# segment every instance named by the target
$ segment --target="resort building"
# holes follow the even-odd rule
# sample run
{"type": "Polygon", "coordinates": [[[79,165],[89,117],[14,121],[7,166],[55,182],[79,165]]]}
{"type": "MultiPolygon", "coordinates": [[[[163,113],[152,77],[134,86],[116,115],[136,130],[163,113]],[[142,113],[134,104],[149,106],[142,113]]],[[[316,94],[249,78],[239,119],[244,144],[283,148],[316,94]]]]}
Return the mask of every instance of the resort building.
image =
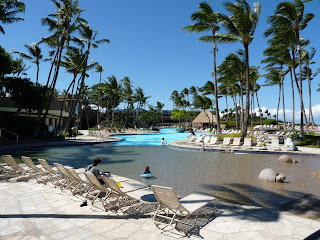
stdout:
{"type": "Polygon", "coordinates": [[[198,116],[192,121],[192,128],[204,128],[216,125],[217,121],[216,117],[208,110],[206,109],[207,110],[202,110],[198,116]]]}
{"type": "MultiPolygon", "coordinates": [[[[0,112],[5,112],[9,113],[16,114],[19,116],[22,116],[32,118],[36,118],[37,116],[37,111],[30,111],[27,109],[19,109],[19,106],[9,97],[4,97],[6,98],[1,98],[0,105],[0,112]]],[[[65,95],[58,95],[58,101],[52,101],[50,105],[50,110],[49,108],[48,114],[45,120],[45,124],[48,126],[53,126],[51,127],[56,128],[58,126],[60,114],[61,112],[61,103],[63,100],[63,96],[65,95]]],[[[71,97],[69,98],[67,97],[66,103],[63,109],[62,114],[62,127],[66,124],[69,117],[69,112],[71,104],[71,97]]],[[[46,110],[43,110],[43,115],[45,111],[46,110]]]]}

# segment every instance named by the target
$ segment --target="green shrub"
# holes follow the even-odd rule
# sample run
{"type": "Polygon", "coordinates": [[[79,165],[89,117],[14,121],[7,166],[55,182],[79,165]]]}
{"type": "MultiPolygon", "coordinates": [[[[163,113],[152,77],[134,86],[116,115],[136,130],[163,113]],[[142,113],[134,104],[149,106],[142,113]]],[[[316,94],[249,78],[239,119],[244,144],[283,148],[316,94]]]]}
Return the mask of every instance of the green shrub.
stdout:
{"type": "Polygon", "coordinates": [[[294,144],[297,146],[302,146],[311,145],[318,146],[318,142],[320,141],[320,136],[309,135],[305,135],[303,136],[301,141],[297,143],[294,144]]]}
{"type": "Polygon", "coordinates": [[[272,125],[276,124],[276,120],[272,119],[264,119],[263,122],[264,125],[269,125],[274,124],[272,125]]]}

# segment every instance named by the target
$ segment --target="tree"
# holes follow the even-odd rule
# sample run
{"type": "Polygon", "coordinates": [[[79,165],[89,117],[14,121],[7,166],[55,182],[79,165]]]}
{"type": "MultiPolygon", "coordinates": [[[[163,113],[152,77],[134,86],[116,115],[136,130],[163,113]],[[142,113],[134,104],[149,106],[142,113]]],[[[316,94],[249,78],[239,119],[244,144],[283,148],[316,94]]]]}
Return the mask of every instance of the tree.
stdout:
{"type": "Polygon", "coordinates": [[[244,123],[242,127],[242,133],[241,137],[243,138],[246,136],[249,119],[250,99],[250,93],[249,64],[249,46],[253,40],[255,30],[258,23],[259,17],[261,11],[261,7],[259,2],[254,3],[254,7],[255,8],[251,9],[248,3],[244,0],[237,0],[237,3],[233,4],[229,2],[225,3],[226,10],[233,15],[229,17],[222,14],[219,17],[220,22],[224,27],[227,31],[227,33],[219,33],[217,34],[219,42],[225,43],[242,42],[245,51],[246,69],[246,103],[245,116],[244,123]]]}
{"type": "MultiPolygon", "coordinates": [[[[279,130],[278,123],[278,115],[280,103],[281,97],[282,79],[282,77],[281,70],[274,68],[273,69],[269,69],[269,73],[268,73],[264,75],[266,79],[266,85],[264,86],[271,86],[278,85],[279,87],[279,96],[278,100],[276,118],[277,126],[277,130],[279,130]]],[[[266,110],[265,114],[269,115],[269,111],[267,110],[266,110]]]]}
{"type": "MultiPolygon", "coordinates": [[[[301,43],[300,32],[305,29],[310,21],[314,18],[314,14],[310,13],[306,14],[304,12],[304,2],[300,0],[295,0],[294,3],[288,2],[282,2],[277,5],[275,14],[269,17],[269,22],[272,27],[264,34],[267,36],[273,34],[277,34],[285,37],[289,36],[291,40],[295,39],[296,45],[294,46],[293,53],[295,48],[298,52],[299,70],[299,77],[300,87],[297,80],[296,82],[300,99],[301,123],[300,136],[304,136],[304,127],[303,118],[307,119],[305,115],[303,100],[302,81],[302,64],[301,47],[301,43]]],[[[306,122],[307,131],[308,133],[308,122],[306,122]]],[[[294,59],[295,55],[293,54],[292,58],[294,59]]],[[[292,68],[295,69],[295,66],[292,68]]]]}
{"type": "Polygon", "coordinates": [[[209,3],[205,2],[201,2],[198,7],[200,11],[194,12],[191,16],[191,20],[197,22],[192,25],[184,27],[183,29],[188,30],[189,33],[196,32],[207,32],[211,31],[212,35],[206,36],[199,38],[200,41],[213,43],[213,64],[214,86],[214,90],[215,104],[217,123],[217,131],[219,135],[221,133],[220,120],[219,108],[218,101],[218,88],[217,83],[216,62],[217,40],[217,36],[216,32],[220,30],[218,25],[219,21],[218,22],[219,13],[213,11],[209,3]]]}
{"type": "Polygon", "coordinates": [[[28,66],[24,63],[22,58],[14,60],[13,61],[12,68],[12,72],[10,72],[18,78],[21,76],[19,75],[27,75],[26,71],[31,68],[29,67],[31,66],[26,67],[28,66]]]}
{"type": "Polygon", "coordinates": [[[26,44],[24,45],[26,48],[28,53],[29,54],[18,51],[12,51],[15,53],[19,54],[21,58],[23,58],[29,60],[33,63],[36,64],[37,69],[36,78],[36,84],[38,84],[39,76],[39,67],[41,60],[42,62],[43,55],[42,55],[40,47],[39,48],[38,43],[33,43],[30,45],[26,44]]]}
{"type": "MultiPolygon", "coordinates": [[[[0,20],[1,24],[9,24],[20,21],[22,21],[25,19],[18,17],[16,17],[16,15],[22,12],[25,12],[25,4],[22,2],[18,0],[1,0],[0,3],[0,20]]],[[[2,34],[6,34],[2,25],[0,25],[0,31],[2,34]]]]}
{"type": "Polygon", "coordinates": [[[99,64],[95,67],[95,72],[99,73],[100,76],[99,81],[98,97],[97,104],[97,126],[100,122],[100,117],[101,119],[100,110],[100,103],[101,89],[100,89],[101,87],[102,73],[104,71],[103,67],[99,64]]]}
{"type": "Polygon", "coordinates": [[[210,109],[212,105],[212,103],[211,99],[205,96],[197,95],[195,99],[195,104],[194,102],[195,107],[199,108],[203,110],[204,110],[205,113],[208,119],[209,125],[211,125],[211,121],[210,118],[205,110],[210,109]]]}
{"type": "MultiPolygon", "coordinates": [[[[43,38],[41,42],[45,42],[50,47],[55,47],[54,56],[52,59],[51,67],[49,71],[48,77],[43,97],[46,97],[48,87],[51,86],[51,91],[48,103],[43,117],[34,133],[34,136],[37,136],[40,130],[40,128],[46,117],[48,113],[55,89],[61,63],[62,53],[65,46],[66,41],[69,42],[72,40],[77,40],[71,36],[73,32],[79,28],[80,24],[81,23],[86,21],[79,17],[83,10],[79,8],[77,0],[51,0],[55,5],[57,9],[54,14],[50,14],[46,17],[42,18],[42,24],[49,27],[49,31],[54,33],[51,36],[43,38]],[[52,79],[51,78],[52,72],[54,72],[52,79]]],[[[44,106],[42,104],[38,111],[38,115],[37,120],[40,120],[44,106]]]]}
{"type": "Polygon", "coordinates": [[[121,83],[117,80],[116,76],[113,75],[107,78],[106,87],[107,94],[109,94],[110,102],[111,100],[112,112],[112,121],[111,119],[112,124],[114,124],[114,120],[115,108],[116,107],[120,104],[121,100],[122,92],[122,88],[121,83]]]}

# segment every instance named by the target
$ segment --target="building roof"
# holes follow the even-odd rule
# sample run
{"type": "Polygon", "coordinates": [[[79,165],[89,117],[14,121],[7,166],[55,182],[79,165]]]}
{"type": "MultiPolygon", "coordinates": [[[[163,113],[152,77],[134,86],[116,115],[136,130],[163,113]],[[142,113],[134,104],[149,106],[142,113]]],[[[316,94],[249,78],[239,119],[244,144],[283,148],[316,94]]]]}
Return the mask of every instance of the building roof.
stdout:
{"type": "Polygon", "coordinates": [[[210,123],[216,123],[217,121],[216,117],[214,116],[213,115],[210,111],[206,109],[207,110],[202,110],[200,114],[191,122],[194,123],[209,123],[209,120],[210,118],[210,123]],[[209,119],[207,118],[209,117],[209,119]]]}

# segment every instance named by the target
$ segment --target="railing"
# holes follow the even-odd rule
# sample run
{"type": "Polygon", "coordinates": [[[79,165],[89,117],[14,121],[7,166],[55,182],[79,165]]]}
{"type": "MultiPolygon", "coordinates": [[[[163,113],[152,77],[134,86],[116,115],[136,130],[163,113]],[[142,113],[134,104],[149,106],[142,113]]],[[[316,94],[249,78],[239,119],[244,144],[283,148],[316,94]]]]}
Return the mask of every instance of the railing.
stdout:
{"type": "Polygon", "coordinates": [[[19,142],[19,138],[18,134],[12,132],[4,128],[0,128],[0,136],[1,138],[2,130],[4,130],[9,133],[15,136],[16,136],[16,144],[20,143],[19,142]]]}

